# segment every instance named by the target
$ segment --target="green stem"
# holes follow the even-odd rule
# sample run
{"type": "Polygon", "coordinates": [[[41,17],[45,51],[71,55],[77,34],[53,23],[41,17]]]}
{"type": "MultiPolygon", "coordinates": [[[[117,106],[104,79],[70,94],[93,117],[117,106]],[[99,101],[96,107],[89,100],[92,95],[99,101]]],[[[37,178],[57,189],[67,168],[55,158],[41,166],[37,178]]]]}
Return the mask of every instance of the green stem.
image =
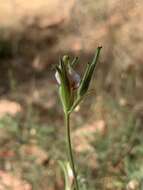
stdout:
{"type": "Polygon", "coordinates": [[[67,147],[68,155],[71,167],[73,172],[75,185],[76,190],[80,190],[79,189],[77,178],[77,174],[75,168],[74,160],[73,155],[71,142],[70,129],[70,114],[66,113],[68,114],[65,114],[66,129],[67,144],[67,147]]]}

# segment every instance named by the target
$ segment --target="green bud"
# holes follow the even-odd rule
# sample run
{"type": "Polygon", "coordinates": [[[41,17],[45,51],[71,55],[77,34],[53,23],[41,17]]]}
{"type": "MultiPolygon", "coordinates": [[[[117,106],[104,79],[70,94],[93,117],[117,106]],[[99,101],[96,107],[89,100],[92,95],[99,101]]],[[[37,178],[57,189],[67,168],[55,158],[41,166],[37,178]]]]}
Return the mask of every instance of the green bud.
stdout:
{"type": "Polygon", "coordinates": [[[100,52],[100,51],[102,47],[98,47],[92,62],[87,64],[85,72],[82,79],[80,83],[80,85],[78,89],[78,93],[77,93],[79,97],[80,97],[84,96],[87,91],[89,87],[92,76],[98,61],[99,56],[100,52]]]}
{"type": "Polygon", "coordinates": [[[93,73],[97,64],[101,48],[102,47],[98,47],[95,55],[92,62],[87,64],[84,74],[81,81],[79,74],[72,68],[77,64],[78,60],[78,58],[76,57],[71,61],[68,55],[63,56],[63,57],[60,61],[58,66],[56,66],[56,71],[55,76],[59,85],[59,93],[65,114],[70,113],[75,109],[77,105],[81,102],[85,95],[88,90],[93,73]]]}
{"type": "Polygon", "coordinates": [[[69,64],[70,59],[68,55],[64,55],[62,59],[63,63],[65,64],[69,64]]]}
{"type": "Polygon", "coordinates": [[[59,66],[56,67],[56,73],[57,73],[60,80],[60,84],[59,91],[60,96],[63,107],[65,113],[67,113],[71,106],[72,102],[72,97],[70,85],[68,78],[67,73],[66,67],[62,60],[60,60],[60,62],[59,66]]]}

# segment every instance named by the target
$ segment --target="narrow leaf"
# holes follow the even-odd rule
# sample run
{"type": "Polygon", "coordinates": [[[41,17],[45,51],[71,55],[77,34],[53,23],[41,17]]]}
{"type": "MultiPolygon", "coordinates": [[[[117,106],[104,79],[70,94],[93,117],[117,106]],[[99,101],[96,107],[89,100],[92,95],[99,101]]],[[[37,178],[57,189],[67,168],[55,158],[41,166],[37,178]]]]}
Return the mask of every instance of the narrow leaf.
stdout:
{"type": "Polygon", "coordinates": [[[92,76],[98,61],[99,56],[101,48],[102,47],[98,47],[95,55],[91,64],[88,63],[86,67],[86,71],[85,72],[82,80],[78,90],[78,94],[79,96],[83,96],[87,91],[89,87],[92,76]]]}

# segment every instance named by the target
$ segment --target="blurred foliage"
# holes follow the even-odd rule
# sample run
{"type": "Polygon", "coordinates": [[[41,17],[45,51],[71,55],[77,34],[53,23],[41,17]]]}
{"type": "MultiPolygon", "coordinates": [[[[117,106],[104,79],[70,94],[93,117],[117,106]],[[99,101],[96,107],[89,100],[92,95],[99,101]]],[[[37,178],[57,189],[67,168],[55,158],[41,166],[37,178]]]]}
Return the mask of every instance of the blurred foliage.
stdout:
{"type": "Polygon", "coordinates": [[[133,179],[137,179],[141,185],[143,178],[140,166],[141,166],[143,162],[142,158],[143,154],[142,149],[143,144],[141,126],[139,122],[134,117],[134,116],[129,114],[128,119],[127,117],[126,121],[123,126],[118,126],[117,128],[109,127],[107,130],[107,134],[97,134],[95,137],[95,142],[93,142],[93,145],[97,154],[98,170],[94,172],[96,172],[96,177],[95,184],[97,185],[98,189],[125,189],[127,185],[128,182],[133,179]]]}
{"type": "MultiPolygon", "coordinates": [[[[112,104],[108,102],[104,103],[107,107],[111,117],[115,118],[114,128],[113,125],[113,121],[107,121],[107,126],[104,133],[96,132],[91,144],[94,149],[89,155],[88,151],[79,155],[77,161],[80,175],[79,180],[81,183],[82,189],[88,189],[92,190],[97,189],[107,190],[108,189],[112,190],[117,189],[119,190],[126,189],[129,182],[136,179],[140,187],[142,186],[143,174],[142,170],[143,160],[143,149],[142,151],[143,144],[141,122],[133,113],[130,113],[128,109],[117,106],[112,107],[114,103],[112,99],[112,104]],[[96,161],[92,163],[92,156],[96,156],[96,161]],[[119,121],[115,116],[115,111],[119,118],[119,121]],[[118,123],[116,127],[116,118],[118,123]],[[90,158],[91,153],[92,154],[91,159],[90,158]]],[[[20,115],[14,118],[9,116],[5,117],[0,120],[0,128],[3,134],[0,140],[0,146],[4,148],[0,150],[10,151],[14,151],[14,156],[5,158],[0,157],[0,166],[7,170],[7,165],[9,165],[9,169],[15,173],[21,172],[22,178],[27,180],[32,186],[34,190],[45,189],[47,185],[50,187],[61,189],[63,184],[62,180],[63,180],[57,160],[66,158],[65,149],[65,139],[63,139],[63,127],[59,129],[59,126],[43,124],[39,123],[38,118],[38,113],[33,112],[30,108],[24,120],[20,115]],[[35,145],[45,152],[47,156],[47,158],[39,163],[37,160],[37,156],[23,152],[23,147],[28,146],[29,147],[35,145]]]]}

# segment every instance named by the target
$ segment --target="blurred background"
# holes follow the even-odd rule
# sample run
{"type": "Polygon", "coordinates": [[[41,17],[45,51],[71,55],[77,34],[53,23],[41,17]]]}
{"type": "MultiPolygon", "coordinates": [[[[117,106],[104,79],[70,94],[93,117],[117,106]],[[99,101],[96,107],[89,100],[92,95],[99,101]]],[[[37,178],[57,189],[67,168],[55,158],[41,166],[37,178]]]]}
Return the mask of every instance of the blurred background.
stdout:
{"type": "Polygon", "coordinates": [[[92,91],[91,95],[86,97],[78,112],[73,113],[71,126],[73,143],[77,166],[80,176],[79,180],[82,190],[139,190],[143,189],[143,83],[143,14],[142,10],[143,4],[142,0],[84,0],[80,1],[72,0],[33,0],[29,1],[19,0],[0,0],[0,190],[59,190],[64,189],[64,183],[63,174],[59,166],[58,160],[66,160],[65,143],[65,132],[62,109],[58,95],[58,88],[54,76],[54,66],[58,63],[59,57],[68,53],[71,57],[78,56],[80,61],[77,67],[78,72],[82,75],[84,69],[87,62],[91,60],[97,47],[102,45],[103,47],[100,58],[100,62],[94,76],[91,87],[92,91]]]}

